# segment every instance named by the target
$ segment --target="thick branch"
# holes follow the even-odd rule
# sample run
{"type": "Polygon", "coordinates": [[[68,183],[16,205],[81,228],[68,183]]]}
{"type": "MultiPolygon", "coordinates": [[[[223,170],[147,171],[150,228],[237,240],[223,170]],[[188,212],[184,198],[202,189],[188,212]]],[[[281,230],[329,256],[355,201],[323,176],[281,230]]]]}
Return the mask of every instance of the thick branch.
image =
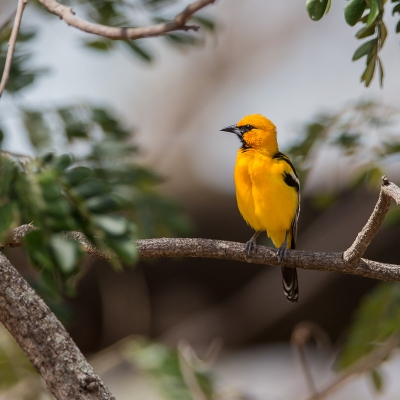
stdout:
{"type": "Polygon", "coordinates": [[[360,233],[357,236],[351,247],[346,250],[343,255],[344,262],[350,263],[354,263],[360,259],[376,234],[384,219],[389,209],[393,197],[398,204],[399,204],[398,200],[400,199],[400,191],[397,186],[389,182],[387,178],[383,175],[381,189],[378,201],[370,217],[360,233]]]}
{"type": "Polygon", "coordinates": [[[76,16],[74,12],[71,8],[59,3],[55,0],[39,0],[40,3],[50,12],[56,15],[62,19],[68,24],[88,33],[94,34],[111,39],[127,39],[132,40],[163,35],[173,31],[182,30],[186,31],[191,30],[197,30],[199,26],[193,25],[186,25],[187,21],[198,11],[206,6],[215,2],[215,0],[199,0],[186,7],[184,11],[179,14],[171,21],[147,27],[140,27],[132,28],[126,27],[118,28],[89,22],[76,16]]]}
{"type": "Polygon", "coordinates": [[[4,68],[1,81],[0,82],[0,98],[5,88],[9,78],[12,61],[13,56],[16,42],[20,26],[23,12],[28,0],[19,0],[18,3],[15,19],[8,45],[8,49],[4,68]]]}
{"type": "MultiPolygon", "coordinates": [[[[284,265],[297,268],[351,274],[386,281],[400,282],[400,265],[387,264],[365,259],[361,259],[355,264],[350,265],[344,261],[342,253],[328,253],[292,250],[288,254],[284,263],[278,263],[275,249],[258,245],[256,250],[246,257],[243,243],[216,240],[193,238],[162,238],[160,239],[146,239],[136,241],[140,258],[187,257],[220,259],[258,264],[280,266],[284,265]]],[[[89,243],[83,234],[78,232],[67,232],[67,236],[76,240],[82,244],[85,251],[93,257],[105,260],[110,260],[110,255],[97,249],[89,243]]],[[[21,247],[23,235],[36,227],[32,225],[24,225],[15,229],[2,245],[6,247],[21,247]]]]}
{"type": "Polygon", "coordinates": [[[74,400],[115,399],[111,393],[84,357],[62,325],[48,307],[10,263],[4,255],[0,252],[0,320],[11,334],[45,381],[50,392],[58,399],[63,400],[67,399],[74,400]]]}
{"type": "MultiPolygon", "coordinates": [[[[385,281],[400,282],[400,265],[387,264],[360,258],[374,236],[383,220],[389,206],[392,197],[400,205],[400,188],[383,177],[383,183],[378,201],[372,214],[364,228],[358,235],[354,243],[347,251],[352,256],[347,258],[341,253],[326,253],[292,250],[288,254],[285,262],[279,263],[274,249],[258,245],[249,257],[245,255],[244,244],[233,242],[205,239],[169,238],[140,240],[136,241],[140,258],[183,257],[212,258],[268,265],[280,266],[284,265],[296,268],[352,274],[385,281]],[[348,262],[349,258],[353,262],[348,262]]],[[[65,232],[66,236],[81,243],[85,251],[94,257],[110,261],[111,255],[94,247],[81,232],[65,232]]],[[[7,247],[17,247],[22,246],[22,240],[24,235],[35,228],[31,223],[14,229],[0,246],[7,247]]]]}

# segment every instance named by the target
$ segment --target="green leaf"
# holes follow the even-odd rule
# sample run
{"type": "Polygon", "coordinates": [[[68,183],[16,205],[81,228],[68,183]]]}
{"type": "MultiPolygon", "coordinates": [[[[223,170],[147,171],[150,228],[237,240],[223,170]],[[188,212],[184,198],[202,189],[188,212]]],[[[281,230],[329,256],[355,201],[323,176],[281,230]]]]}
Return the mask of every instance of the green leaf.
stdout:
{"type": "Polygon", "coordinates": [[[386,40],[387,36],[387,29],[383,21],[379,24],[379,34],[380,44],[380,48],[382,48],[386,40]]]}
{"type": "Polygon", "coordinates": [[[98,180],[90,180],[88,181],[83,183],[75,187],[74,186],[73,192],[80,197],[84,199],[88,199],[89,198],[107,193],[107,189],[106,185],[102,182],[98,180]]]}
{"type": "Polygon", "coordinates": [[[143,61],[148,63],[152,61],[153,60],[153,56],[148,50],[145,46],[139,44],[138,41],[123,41],[122,43],[126,45],[135,55],[143,61]]]}
{"type": "Polygon", "coordinates": [[[45,148],[50,146],[52,141],[51,136],[50,130],[47,123],[44,118],[43,114],[41,112],[35,111],[22,110],[23,116],[23,120],[25,128],[29,134],[29,138],[32,144],[36,149],[40,149],[45,148]]]}
{"type": "Polygon", "coordinates": [[[25,42],[29,41],[35,37],[37,33],[37,31],[33,30],[27,30],[23,31],[19,30],[18,32],[17,41],[20,42],[25,42]]]}
{"type": "Polygon", "coordinates": [[[87,47],[98,51],[104,51],[102,52],[108,51],[114,48],[115,41],[105,39],[103,40],[84,41],[84,45],[87,47]]]}
{"type": "Polygon", "coordinates": [[[114,236],[121,236],[125,234],[128,230],[128,222],[125,218],[120,216],[115,216],[103,215],[101,216],[96,216],[94,219],[95,224],[109,235],[114,236]]]}
{"type": "Polygon", "coordinates": [[[359,30],[356,34],[356,36],[358,39],[362,39],[372,35],[375,33],[376,27],[377,26],[373,25],[369,27],[364,27],[359,30]]]}
{"type": "Polygon", "coordinates": [[[182,46],[191,45],[195,45],[199,43],[199,41],[197,37],[189,34],[180,34],[177,33],[173,34],[168,34],[163,36],[166,40],[177,47],[181,48],[182,46]]]}
{"type": "MultiPolygon", "coordinates": [[[[193,16],[191,20],[208,30],[212,32],[216,31],[215,30],[215,23],[212,19],[204,17],[205,16],[193,16]]],[[[330,3],[330,0],[327,1],[330,3]]]]}
{"type": "Polygon", "coordinates": [[[62,272],[66,275],[70,275],[77,271],[77,263],[79,258],[83,253],[80,247],[79,243],[64,237],[57,235],[53,235],[50,241],[51,248],[56,261],[60,268],[62,272]]]}
{"type": "Polygon", "coordinates": [[[355,52],[353,56],[352,61],[358,60],[360,58],[368,54],[370,51],[372,47],[376,42],[376,39],[373,39],[369,41],[362,44],[355,52]]]}
{"type": "Polygon", "coordinates": [[[375,70],[376,62],[376,60],[374,59],[369,62],[362,76],[361,77],[361,82],[365,82],[365,86],[368,87],[370,84],[373,78],[375,70]]]}
{"type": "Polygon", "coordinates": [[[138,258],[138,253],[136,244],[131,240],[122,239],[114,238],[108,238],[107,243],[109,246],[116,254],[121,260],[124,264],[130,265],[134,264],[138,258]]]}
{"type": "Polygon", "coordinates": [[[395,5],[392,11],[392,13],[393,17],[396,13],[399,13],[400,15],[400,3],[396,5],[395,5]]]}
{"type": "Polygon", "coordinates": [[[375,389],[377,393],[382,393],[383,387],[383,378],[381,374],[377,369],[373,369],[371,372],[371,379],[375,389]]]}
{"type": "Polygon", "coordinates": [[[376,20],[380,12],[379,1],[380,0],[370,0],[370,12],[367,21],[366,26],[368,27],[372,25],[376,20]]]}
{"type": "Polygon", "coordinates": [[[400,333],[400,285],[396,284],[380,283],[375,288],[375,289],[362,299],[361,303],[354,316],[353,324],[350,327],[348,336],[342,351],[336,363],[336,368],[343,369],[351,365],[377,348],[391,336],[400,333]]]}
{"type": "Polygon", "coordinates": [[[315,21],[317,21],[321,19],[326,12],[328,8],[328,0],[306,0],[306,8],[310,18],[315,21]]]}
{"type": "Polygon", "coordinates": [[[53,164],[54,168],[60,171],[62,171],[68,168],[74,161],[72,155],[67,154],[63,154],[58,157],[55,158],[52,164],[53,164]]]}
{"type": "Polygon", "coordinates": [[[378,68],[379,72],[379,77],[380,87],[382,88],[383,86],[384,72],[382,64],[380,59],[378,56],[377,60],[379,69],[378,68]]]}
{"type": "Polygon", "coordinates": [[[120,208],[120,204],[116,199],[115,197],[111,197],[110,195],[106,194],[104,195],[96,196],[91,198],[87,200],[86,205],[86,206],[91,212],[96,213],[106,213],[115,211],[119,209],[120,208]]]}
{"type": "Polygon", "coordinates": [[[352,0],[348,1],[344,8],[344,13],[346,22],[351,26],[353,26],[358,22],[359,22],[366,7],[366,1],[364,0],[352,0]]]}
{"type": "Polygon", "coordinates": [[[65,172],[64,177],[69,185],[71,186],[75,186],[81,183],[92,175],[92,171],[91,169],[87,167],[80,166],[68,170],[65,172]]]}
{"type": "Polygon", "coordinates": [[[331,0],[328,0],[327,6],[326,9],[325,14],[328,14],[329,10],[330,12],[331,4],[331,0]]]}

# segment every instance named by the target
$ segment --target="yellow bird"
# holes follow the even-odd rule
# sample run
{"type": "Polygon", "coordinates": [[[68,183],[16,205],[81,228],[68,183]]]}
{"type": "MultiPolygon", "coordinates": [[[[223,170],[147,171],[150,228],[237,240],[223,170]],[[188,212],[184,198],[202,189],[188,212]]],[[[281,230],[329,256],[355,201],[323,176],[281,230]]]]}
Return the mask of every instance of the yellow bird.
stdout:
{"type": "MultiPolygon", "coordinates": [[[[225,127],[220,130],[233,133],[240,139],[242,145],[237,154],[234,172],[234,178],[238,208],[243,218],[256,232],[246,244],[245,251],[248,256],[256,245],[256,238],[264,230],[278,249],[277,254],[279,262],[286,257],[287,249],[295,249],[298,219],[300,210],[300,183],[294,167],[289,157],[279,151],[276,128],[272,122],[260,114],[253,114],[245,117],[236,124],[225,127]]],[[[282,267],[282,279],[284,292],[289,302],[298,302],[298,282],[296,268],[282,267]]]]}

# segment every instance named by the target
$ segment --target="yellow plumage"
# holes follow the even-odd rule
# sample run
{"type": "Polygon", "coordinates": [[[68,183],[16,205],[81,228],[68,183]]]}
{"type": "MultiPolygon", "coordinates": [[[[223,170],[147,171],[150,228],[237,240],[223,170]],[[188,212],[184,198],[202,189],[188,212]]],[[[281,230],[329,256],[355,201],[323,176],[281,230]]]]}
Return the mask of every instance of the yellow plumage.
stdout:
{"type": "MultiPolygon", "coordinates": [[[[234,133],[238,136],[242,143],[242,147],[238,150],[234,173],[237,202],[239,210],[244,219],[256,232],[252,239],[247,243],[246,247],[248,254],[255,246],[255,239],[260,231],[266,231],[274,244],[279,249],[278,254],[279,259],[286,256],[286,249],[295,248],[300,196],[299,191],[299,181],[293,166],[288,157],[279,152],[275,125],[270,120],[259,114],[255,114],[244,117],[238,124],[227,127],[222,130],[234,133]]],[[[297,301],[298,293],[296,269],[284,267],[283,272],[284,290],[289,301],[297,301]]]]}

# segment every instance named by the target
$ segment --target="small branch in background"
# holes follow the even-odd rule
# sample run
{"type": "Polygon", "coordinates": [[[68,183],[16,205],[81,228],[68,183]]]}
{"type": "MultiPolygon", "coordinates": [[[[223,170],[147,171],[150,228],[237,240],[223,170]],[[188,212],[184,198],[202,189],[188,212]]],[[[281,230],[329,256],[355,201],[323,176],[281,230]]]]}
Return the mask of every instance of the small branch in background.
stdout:
{"type": "Polygon", "coordinates": [[[310,391],[312,395],[314,400],[321,400],[313,378],[312,376],[311,369],[306,356],[305,351],[305,346],[306,342],[313,338],[314,338],[318,345],[326,347],[330,345],[330,341],[328,336],[324,330],[319,326],[312,322],[305,321],[298,324],[294,329],[291,338],[291,342],[297,349],[299,353],[301,365],[306,378],[307,383],[310,391]]]}
{"type": "Polygon", "coordinates": [[[13,56],[16,42],[19,30],[21,23],[23,12],[28,0],[19,0],[18,3],[16,14],[14,22],[8,45],[8,49],[4,68],[1,81],[0,82],[0,97],[1,97],[6,86],[9,78],[12,61],[13,56]]]}
{"type": "Polygon", "coordinates": [[[86,32],[111,39],[134,40],[142,38],[152,37],[164,35],[171,32],[181,30],[185,31],[194,30],[196,31],[200,28],[196,25],[187,25],[187,21],[199,10],[215,2],[215,0],[199,0],[187,6],[184,11],[179,14],[172,20],[168,22],[158,24],[153,26],[131,28],[133,27],[125,27],[121,28],[108,26],[89,22],[76,16],[74,11],[71,8],[57,2],[57,0],[39,0],[40,3],[50,12],[64,20],[67,24],[86,32]]]}
{"type": "Polygon", "coordinates": [[[378,201],[371,215],[366,224],[356,238],[352,245],[344,252],[343,257],[344,261],[349,264],[357,262],[362,256],[376,234],[384,219],[389,209],[393,197],[398,204],[399,204],[398,200],[400,199],[400,190],[396,190],[391,186],[396,186],[389,182],[386,176],[383,176],[381,189],[378,201]],[[390,191],[384,189],[388,186],[390,187],[390,191]]]}
{"type": "Polygon", "coordinates": [[[392,335],[389,339],[373,351],[350,366],[345,370],[339,373],[334,379],[334,380],[318,393],[318,397],[312,396],[306,398],[306,400],[321,400],[326,398],[330,394],[336,390],[345,383],[363,373],[371,370],[378,366],[396,349],[399,344],[398,338],[392,335]]]}

